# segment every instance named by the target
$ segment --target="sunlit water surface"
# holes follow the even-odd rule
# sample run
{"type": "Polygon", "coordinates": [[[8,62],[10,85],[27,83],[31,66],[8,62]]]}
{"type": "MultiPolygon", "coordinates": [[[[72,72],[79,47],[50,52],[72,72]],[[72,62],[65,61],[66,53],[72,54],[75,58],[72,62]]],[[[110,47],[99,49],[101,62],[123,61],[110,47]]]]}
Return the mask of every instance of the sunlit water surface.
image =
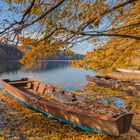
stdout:
{"type": "Polygon", "coordinates": [[[30,70],[26,71],[23,71],[23,67],[19,62],[15,61],[1,61],[0,64],[0,79],[18,79],[22,77],[26,77],[43,82],[48,82],[46,83],[54,84],[61,87],[65,89],[72,90],[83,90],[83,88],[87,83],[86,79],[86,75],[95,75],[95,72],[91,70],[87,70],[87,71],[81,68],[74,68],[74,67],[70,65],[70,61],[53,61],[49,60],[51,61],[41,61],[35,66],[30,70]]]}

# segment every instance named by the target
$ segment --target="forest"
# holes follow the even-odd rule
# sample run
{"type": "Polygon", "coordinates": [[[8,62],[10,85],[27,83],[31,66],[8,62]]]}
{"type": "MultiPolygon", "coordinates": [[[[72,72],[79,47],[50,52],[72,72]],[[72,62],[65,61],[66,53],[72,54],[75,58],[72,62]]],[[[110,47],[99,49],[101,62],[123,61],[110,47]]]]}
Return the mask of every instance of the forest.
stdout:
{"type": "Polygon", "coordinates": [[[8,45],[0,44],[0,60],[17,60],[22,59],[20,58],[24,55],[23,54],[19,49],[12,45],[8,45]]]}

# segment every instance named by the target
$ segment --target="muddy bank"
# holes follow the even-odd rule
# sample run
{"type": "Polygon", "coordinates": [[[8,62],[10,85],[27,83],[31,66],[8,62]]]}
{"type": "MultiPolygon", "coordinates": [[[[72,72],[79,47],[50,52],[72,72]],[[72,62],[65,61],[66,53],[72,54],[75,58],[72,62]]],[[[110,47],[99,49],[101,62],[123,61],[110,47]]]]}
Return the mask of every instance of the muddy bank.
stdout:
{"type": "Polygon", "coordinates": [[[138,94],[140,95],[140,80],[132,80],[128,79],[130,80],[122,79],[121,80],[119,79],[112,78],[105,76],[106,77],[94,76],[96,77],[92,76],[87,76],[87,81],[90,82],[94,82],[96,85],[101,86],[106,88],[110,88],[122,91],[128,93],[129,95],[133,95],[138,94]]]}

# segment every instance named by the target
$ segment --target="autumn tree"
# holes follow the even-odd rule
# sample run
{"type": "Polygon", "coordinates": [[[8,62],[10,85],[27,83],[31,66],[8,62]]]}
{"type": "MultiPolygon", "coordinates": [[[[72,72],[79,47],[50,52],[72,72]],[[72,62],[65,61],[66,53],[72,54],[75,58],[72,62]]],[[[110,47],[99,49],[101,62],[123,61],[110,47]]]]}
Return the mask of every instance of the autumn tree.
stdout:
{"type": "Polygon", "coordinates": [[[7,5],[5,6],[1,6],[1,11],[8,11],[10,16],[3,16],[3,17],[0,23],[0,38],[2,42],[7,43],[11,42],[16,44],[20,49],[24,50],[25,54],[21,61],[23,63],[29,66],[33,65],[37,59],[39,59],[53,55],[61,50],[64,50],[72,55],[74,53],[70,50],[74,45],[86,40],[87,41],[93,41],[101,44],[101,40],[107,40],[113,37],[119,37],[122,39],[128,39],[136,41],[139,41],[140,39],[139,33],[134,34],[133,29],[135,27],[139,28],[139,21],[129,22],[126,23],[128,17],[133,18],[131,14],[127,15],[130,10],[135,9],[134,6],[138,10],[137,12],[139,15],[139,0],[121,0],[117,1],[111,0],[99,0],[95,1],[89,0],[30,0],[5,0],[1,1],[1,5],[7,5]],[[138,7],[135,6],[138,5],[138,7]]]}
{"type": "MultiPolygon", "coordinates": [[[[115,68],[119,68],[131,66],[140,66],[140,40],[136,40],[128,38],[122,38],[118,37],[114,38],[115,37],[112,38],[107,40],[107,42],[103,45],[99,46],[97,49],[87,53],[83,60],[77,61],[73,61],[73,64],[77,66],[83,67],[86,69],[102,69],[115,68]]],[[[138,2],[124,15],[125,17],[124,23],[122,23],[121,27],[117,27],[117,26],[116,23],[113,23],[112,26],[116,27],[116,28],[109,30],[110,33],[114,32],[118,34],[132,34],[136,36],[140,36],[140,26],[139,28],[140,20],[140,2],[138,2]],[[126,27],[130,26],[129,27],[129,28],[126,27]]],[[[123,17],[119,16],[118,21],[122,20],[123,17]]]]}

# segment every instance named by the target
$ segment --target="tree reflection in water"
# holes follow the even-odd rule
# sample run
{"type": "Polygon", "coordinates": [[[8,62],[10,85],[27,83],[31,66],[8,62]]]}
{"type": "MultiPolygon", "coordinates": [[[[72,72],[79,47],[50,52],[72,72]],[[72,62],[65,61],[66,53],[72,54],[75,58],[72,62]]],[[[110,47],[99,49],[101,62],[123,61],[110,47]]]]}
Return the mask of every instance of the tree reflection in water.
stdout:
{"type": "Polygon", "coordinates": [[[54,84],[68,90],[83,90],[83,85],[84,87],[87,83],[86,79],[86,75],[91,75],[95,74],[94,71],[90,71],[90,70],[87,71],[81,68],[75,68],[70,65],[70,61],[61,61],[55,60],[57,61],[52,61],[48,60],[50,61],[38,61],[38,63],[30,69],[27,71],[22,70],[25,68],[18,62],[16,61],[1,61],[0,64],[0,79],[8,78],[13,79],[18,79],[22,77],[29,77],[29,78],[44,82],[49,82],[50,84],[54,84]]]}

